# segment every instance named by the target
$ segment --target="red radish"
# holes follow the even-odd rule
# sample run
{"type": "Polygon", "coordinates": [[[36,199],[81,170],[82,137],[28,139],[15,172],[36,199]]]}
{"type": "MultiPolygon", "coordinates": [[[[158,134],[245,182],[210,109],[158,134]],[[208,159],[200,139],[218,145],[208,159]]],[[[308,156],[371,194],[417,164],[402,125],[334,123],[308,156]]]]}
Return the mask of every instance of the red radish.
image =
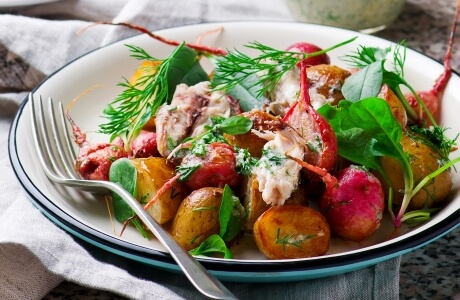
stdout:
{"type": "Polygon", "coordinates": [[[240,181],[240,177],[236,170],[236,160],[234,148],[228,144],[217,142],[205,145],[206,152],[203,157],[194,154],[188,155],[182,160],[181,167],[194,166],[199,166],[190,176],[186,181],[186,184],[194,190],[204,187],[223,187],[226,183],[231,187],[236,185],[240,181]]]}
{"type": "MultiPolygon", "coordinates": [[[[460,1],[457,1],[453,24],[452,25],[447,50],[444,59],[444,71],[436,81],[432,89],[428,91],[419,91],[417,94],[423,102],[427,109],[433,117],[435,122],[439,122],[440,112],[440,106],[444,91],[452,74],[451,63],[452,51],[457,23],[459,17],[460,1]]],[[[420,105],[413,94],[406,94],[406,98],[411,106],[418,112],[420,120],[426,120],[428,125],[435,125],[424,110],[420,105]]]]}
{"type": "Polygon", "coordinates": [[[116,160],[123,157],[128,157],[128,153],[124,150],[124,144],[121,138],[117,138],[111,143],[105,143],[93,144],[87,141],[86,133],[83,132],[75,123],[68,113],[66,110],[65,115],[71,125],[75,143],[80,147],[80,150],[77,158],[75,162],[75,168],[82,178],[89,180],[100,180],[109,181],[109,170],[112,163],[116,160]]]}
{"type": "Polygon", "coordinates": [[[157,149],[156,133],[154,132],[146,131],[142,130],[139,134],[134,140],[131,145],[132,155],[137,158],[146,158],[152,156],[154,157],[159,156],[158,147],[157,149]]]}
{"type": "Polygon", "coordinates": [[[307,65],[304,60],[299,63],[300,71],[300,94],[297,101],[287,112],[283,119],[287,123],[297,130],[300,134],[309,144],[310,153],[306,156],[306,161],[311,164],[330,171],[335,166],[338,156],[338,147],[335,133],[327,120],[316,111],[311,104],[309,92],[309,85],[306,71],[307,65]]]}
{"type": "Polygon", "coordinates": [[[384,209],[384,194],[379,180],[372,174],[363,168],[353,165],[340,171],[337,175],[338,185],[327,189],[320,201],[320,210],[325,216],[333,232],[345,239],[358,242],[364,240],[370,236],[373,232],[379,228],[384,209]]]}
{"type": "MultiPolygon", "coordinates": [[[[300,42],[292,45],[287,48],[286,51],[299,52],[309,54],[321,51],[324,50],[319,47],[313,44],[304,42],[300,42]]],[[[308,59],[303,60],[306,65],[310,66],[322,64],[330,64],[330,60],[329,56],[325,53],[319,55],[307,58],[308,59]]]]}
{"type": "MultiPolygon", "coordinates": [[[[188,169],[191,171],[191,175],[184,179],[185,183],[194,190],[197,190],[204,187],[224,187],[227,183],[231,188],[240,182],[240,176],[236,170],[236,157],[233,147],[225,143],[217,142],[204,145],[205,149],[205,152],[203,156],[199,156],[192,153],[184,157],[178,169],[188,169]]],[[[165,192],[172,187],[177,180],[180,180],[181,174],[178,174],[167,181],[157,193],[143,208],[147,209],[153,205],[165,192]]]]}

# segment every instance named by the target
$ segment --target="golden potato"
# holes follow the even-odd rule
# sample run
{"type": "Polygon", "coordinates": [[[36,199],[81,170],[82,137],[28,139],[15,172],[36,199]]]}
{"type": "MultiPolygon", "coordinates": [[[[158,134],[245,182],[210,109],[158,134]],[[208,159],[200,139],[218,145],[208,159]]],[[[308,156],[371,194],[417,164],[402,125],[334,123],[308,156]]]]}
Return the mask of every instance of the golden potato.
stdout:
{"type": "Polygon", "coordinates": [[[389,105],[392,112],[395,118],[402,128],[405,128],[407,124],[407,115],[406,111],[401,102],[394,92],[390,89],[388,85],[384,84],[381,89],[377,97],[384,99],[389,105]]]}
{"type": "Polygon", "coordinates": [[[154,68],[159,66],[161,62],[162,61],[142,61],[141,63],[129,80],[130,84],[135,85],[143,76],[152,75],[155,69],[154,68]]]}
{"type": "Polygon", "coordinates": [[[313,101],[316,101],[313,99],[315,94],[321,95],[325,100],[326,103],[330,103],[332,105],[336,105],[340,100],[344,99],[343,95],[341,90],[346,78],[352,74],[349,71],[334,65],[322,64],[309,67],[306,71],[310,86],[310,93],[313,101]],[[312,90],[316,91],[312,94],[312,90]]]}
{"type": "Polygon", "coordinates": [[[320,213],[312,208],[296,204],[286,204],[282,206],[275,206],[271,207],[258,218],[254,225],[254,238],[257,245],[261,252],[270,259],[289,259],[311,257],[323,255],[328,251],[330,243],[330,228],[324,216],[320,213]]]}
{"type": "MultiPolygon", "coordinates": [[[[142,61],[138,68],[136,70],[130,78],[128,82],[132,85],[136,85],[136,84],[143,76],[147,76],[153,74],[155,67],[158,67],[161,62],[159,61],[142,61]]],[[[153,133],[156,129],[155,121],[155,117],[153,117],[144,125],[143,129],[149,131],[153,131],[153,133]]]]}
{"type": "MultiPolygon", "coordinates": [[[[441,156],[418,137],[411,138],[407,134],[403,134],[401,141],[402,146],[404,150],[408,155],[414,178],[414,186],[429,174],[438,169],[441,156]]],[[[418,209],[436,207],[446,198],[452,186],[452,176],[449,169],[437,176],[415,195],[409,204],[408,211],[418,209]]],[[[392,158],[388,157],[381,158],[383,168],[390,180],[394,191],[394,195],[393,202],[397,204],[401,204],[403,199],[404,191],[404,180],[402,171],[399,162],[392,158]]]]}
{"type": "Polygon", "coordinates": [[[198,246],[207,238],[213,234],[218,234],[220,230],[219,213],[223,192],[222,188],[205,187],[194,191],[187,197],[184,200],[181,204],[173,221],[170,231],[173,238],[186,250],[192,250],[198,246]]]}
{"type": "MultiPolygon", "coordinates": [[[[158,157],[151,157],[147,158],[132,159],[132,163],[135,167],[137,171],[137,184],[136,188],[137,192],[137,198],[141,204],[146,204],[168,180],[175,176],[175,167],[167,162],[164,158],[158,157]]],[[[187,189],[181,182],[176,182],[167,194],[166,193],[159,198],[147,211],[158,223],[162,224],[166,223],[174,218],[181,202],[185,198],[188,193],[187,189]]]]}
{"type": "MultiPolygon", "coordinates": [[[[251,132],[239,135],[234,135],[224,134],[225,139],[227,140],[230,145],[235,146],[242,148],[247,149],[252,156],[261,158],[262,153],[262,149],[267,141],[259,137],[251,132]]],[[[252,129],[261,131],[266,130],[279,130],[283,129],[286,125],[281,119],[280,117],[276,117],[268,113],[258,110],[252,110],[254,111],[244,112],[242,115],[249,119],[254,123],[252,129]]]]}
{"type": "MultiPolygon", "coordinates": [[[[259,217],[267,210],[271,207],[262,199],[262,194],[259,190],[259,185],[256,177],[257,176],[253,175],[249,177],[245,177],[240,192],[240,199],[243,199],[243,206],[246,211],[246,220],[244,226],[244,230],[248,232],[252,232],[254,224],[259,217]]],[[[309,205],[306,197],[305,191],[302,185],[300,184],[297,190],[294,191],[291,196],[286,200],[285,204],[296,204],[309,205]]]]}

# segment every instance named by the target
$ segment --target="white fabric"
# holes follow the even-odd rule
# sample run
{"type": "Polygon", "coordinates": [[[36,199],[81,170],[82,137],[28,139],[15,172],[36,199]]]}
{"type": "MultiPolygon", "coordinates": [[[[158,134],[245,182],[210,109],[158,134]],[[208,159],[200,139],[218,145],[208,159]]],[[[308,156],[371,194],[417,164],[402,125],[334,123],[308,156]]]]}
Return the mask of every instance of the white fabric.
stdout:
{"type": "MultiPolygon", "coordinates": [[[[159,1],[129,0],[64,0],[54,3],[22,8],[18,11],[4,11],[0,18],[0,149],[0,270],[0,299],[40,299],[65,279],[81,285],[109,291],[134,299],[202,299],[182,275],[172,274],[152,268],[151,281],[137,278],[119,267],[96,260],[70,236],[47,219],[31,203],[17,181],[9,161],[7,151],[8,129],[17,107],[31,89],[48,75],[68,62],[93,49],[137,33],[122,27],[106,26],[95,26],[77,39],[74,34],[92,21],[127,21],[153,30],[166,27],[209,21],[248,20],[292,20],[283,1],[267,0],[236,1],[232,0],[163,0],[159,1]]],[[[241,299],[397,299],[399,290],[399,257],[381,264],[347,274],[323,279],[289,283],[253,284],[225,282],[225,285],[241,299]]]]}

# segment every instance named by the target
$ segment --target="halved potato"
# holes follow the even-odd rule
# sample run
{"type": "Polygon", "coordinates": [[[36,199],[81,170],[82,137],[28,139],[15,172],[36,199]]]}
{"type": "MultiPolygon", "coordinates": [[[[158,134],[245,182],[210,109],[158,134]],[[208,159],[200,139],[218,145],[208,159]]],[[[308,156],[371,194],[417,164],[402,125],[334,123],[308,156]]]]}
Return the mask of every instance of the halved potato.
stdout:
{"type": "MultiPolygon", "coordinates": [[[[259,217],[267,210],[271,207],[262,199],[262,194],[259,190],[259,185],[256,177],[257,176],[253,175],[249,177],[245,177],[240,192],[240,199],[243,199],[243,206],[246,211],[246,220],[244,226],[244,230],[247,232],[252,232],[254,224],[259,217]]],[[[290,197],[286,200],[286,204],[301,204],[307,206],[308,202],[303,186],[300,183],[298,189],[294,191],[290,197]]]]}
{"type": "Polygon", "coordinates": [[[378,95],[378,97],[382,98],[383,99],[388,103],[393,114],[395,118],[402,128],[405,128],[407,124],[407,116],[406,111],[404,107],[399,99],[394,92],[390,89],[388,85],[384,84],[381,89],[378,95]]]}
{"type": "Polygon", "coordinates": [[[261,252],[270,259],[290,259],[312,257],[326,254],[329,248],[330,242],[330,228],[324,216],[319,212],[309,207],[296,204],[286,204],[282,206],[275,206],[271,207],[258,218],[254,225],[254,238],[257,245],[261,252]]]}
{"type": "MultiPolygon", "coordinates": [[[[404,150],[408,155],[409,161],[413,174],[415,186],[428,175],[435,171],[439,168],[442,161],[440,154],[433,149],[419,137],[414,136],[412,137],[405,133],[402,135],[401,144],[404,150]]],[[[447,169],[432,179],[420,190],[414,195],[409,204],[408,211],[427,208],[440,207],[448,195],[453,185],[451,170],[447,169]]],[[[381,160],[383,169],[386,174],[390,174],[389,179],[394,191],[393,203],[397,204],[401,204],[403,200],[405,187],[403,173],[400,164],[396,159],[389,157],[382,157],[381,160]]],[[[382,184],[386,185],[385,181],[381,180],[382,184]]],[[[384,188],[387,192],[388,187],[384,188]]]]}
{"type": "MultiPolygon", "coordinates": [[[[163,157],[151,157],[147,158],[131,159],[137,171],[137,184],[136,188],[137,192],[137,197],[140,203],[143,204],[147,203],[167,181],[176,175],[175,167],[169,163],[163,157]]],[[[158,223],[163,224],[173,219],[183,199],[187,196],[188,192],[187,188],[181,182],[175,182],[169,192],[168,192],[161,196],[147,211],[158,223]]]]}
{"type": "Polygon", "coordinates": [[[191,250],[197,247],[207,238],[213,234],[218,234],[220,230],[219,215],[223,192],[223,188],[205,187],[194,191],[193,191],[181,204],[173,221],[170,231],[173,238],[186,250],[191,250]]]}
{"type": "Polygon", "coordinates": [[[306,71],[310,86],[310,94],[313,107],[319,107],[323,104],[328,103],[335,106],[340,100],[344,99],[342,92],[341,91],[345,80],[352,74],[347,70],[334,65],[324,64],[310,66],[306,71]]]}

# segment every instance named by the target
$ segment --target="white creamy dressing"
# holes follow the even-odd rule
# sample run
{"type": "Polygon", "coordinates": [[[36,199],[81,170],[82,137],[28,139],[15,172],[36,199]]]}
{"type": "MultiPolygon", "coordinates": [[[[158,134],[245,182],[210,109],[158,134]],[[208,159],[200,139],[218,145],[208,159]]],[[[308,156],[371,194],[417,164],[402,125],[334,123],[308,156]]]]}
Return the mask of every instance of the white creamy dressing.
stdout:
{"type": "Polygon", "coordinates": [[[263,200],[270,205],[283,205],[285,202],[297,188],[299,183],[301,166],[294,161],[287,158],[285,154],[303,160],[306,151],[305,142],[292,128],[288,127],[282,131],[268,132],[264,132],[257,135],[270,140],[264,145],[264,153],[259,161],[258,165],[253,170],[259,184],[259,190],[262,194],[263,200]]]}
{"type": "Polygon", "coordinates": [[[287,240],[287,243],[292,244],[299,243],[297,242],[302,242],[314,237],[320,237],[325,235],[324,231],[322,230],[321,229],[318,233],[311,235],[302,234],[298,234],[293,236],[287,240]]]}
{"type": "Polygon", "coordinates": [[[277,115],[284,116],[288,108],[294,104],[297,101],[299,93],[300,72],[298,68],[293,68],[288,71],[282,76],[270,98],[273,99],[269,106],[270,110],[277,115]]]}

